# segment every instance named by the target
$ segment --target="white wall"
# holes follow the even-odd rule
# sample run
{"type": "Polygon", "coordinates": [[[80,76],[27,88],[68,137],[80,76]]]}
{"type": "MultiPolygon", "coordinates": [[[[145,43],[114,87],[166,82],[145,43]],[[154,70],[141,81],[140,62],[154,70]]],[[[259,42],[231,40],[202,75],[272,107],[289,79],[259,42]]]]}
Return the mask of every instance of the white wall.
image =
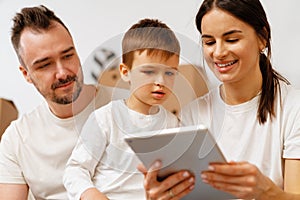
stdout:
{"type": "MultiPolygon", "coordinates": [[[[199,37],[194,24],[194,17],[202,0],[180,0],[176,1],[172,0],[106,0],[87,0],[83,1],[79,0],[65,0],[61,1],[57,0],[0,0],[0,66],[1,71],[0,76],[0,97],[8,98],[14,101],[21,115],[30,110],[38,104],[42,99],[34,87],[26,82],[18,70],[18,61],[16,56],[10,43],[10,33],[11,19],[15,13],[22,7],[43,4],[54,10],[58,16],[62,19],[69,28],[74,38],[81,59],[86,72],[88,60],[90,55],[97,47],[105,44],[128,29],[132,24],[145,17],[158,18],[169,25],[173,30],[184,37],[187,42],[187,47],[183,49],[189,61],[196,64],[202,63],[201,59],[200,50],[194,47],[199,42],[199,37]]],[[[300,5],[300,0],[290,0],[286,1],[278,0],[262,0],[269,18],[273,32],[273,62],[277,70],[287,77],[296,87],[300,88],[300,72],[297,68],[298,47],[300,44],[300,39],[298,36],[300,32],[300,15],[298,12],[300,5]]]]}

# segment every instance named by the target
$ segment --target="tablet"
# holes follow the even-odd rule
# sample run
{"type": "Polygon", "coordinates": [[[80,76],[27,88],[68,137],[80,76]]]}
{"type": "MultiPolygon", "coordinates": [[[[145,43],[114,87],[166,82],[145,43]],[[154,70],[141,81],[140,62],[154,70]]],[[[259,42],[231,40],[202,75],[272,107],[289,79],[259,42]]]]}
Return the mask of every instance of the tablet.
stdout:
{"type": "Polygon", "coordinates": [[[162,161],[162,166],[157,179],[163,179],[171,174],[183,169],[188,170],[195,175],[196,181],[196,185],[192,192],[182,199],[189,200],[203,200],[212,199],[216,200],[229,199],[235,198],[232,195],[218,190],[203,182],[200,176],[200,172],[207,170],[210,162],[226,162],[226,160],[214,139],[206,127],[202,125],[195,126],[191,126],[174,128],[155,131],[151,131],[142,133],[138,133],[139,137],[127,137],[125,140],[148,170],[155,160],[159,160],[162,161]]]}

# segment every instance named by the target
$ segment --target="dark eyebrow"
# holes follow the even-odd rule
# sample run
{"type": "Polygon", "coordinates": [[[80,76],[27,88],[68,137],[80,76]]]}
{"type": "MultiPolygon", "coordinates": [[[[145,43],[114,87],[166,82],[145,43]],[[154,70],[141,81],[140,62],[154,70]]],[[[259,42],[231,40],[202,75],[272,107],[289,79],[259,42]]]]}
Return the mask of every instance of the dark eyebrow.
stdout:
{"type": "MultiPolygon", "coordinates": [[[[225,36],[235,33],[242,33],[242,31],[238,30],[233,30],[226,32],[221,36],[225,36]]],[[[204,34],[203,36],[202,34],[202,38],[212,38],[212,36],[204,34]]]]}
{"type": "Polygon", "coordinates": [[[44,57],[46,58],[39,59],[33,62],[32,66],[46,61],[50,58],[48,57],[44,57]]]}
{"type": "MultiPolygon", "coordinates": [[[[32,65],[35,65],[46,61],[50,58],[48,57],[44,57],[46,58],[37,59],[39,60],[34,61],[32,65]]],[[[75,48],[72,46],[67,49],[62,51],[61,53],[64,54],[68,52],[73,50],[75,48]]]]}
{"type": "Polygon", "coordinates": [[[71,47],[70,47],[67,49],[63,51],[62,52],[62,53],[66,53],[75,49],[72,45],[71,47]]]}

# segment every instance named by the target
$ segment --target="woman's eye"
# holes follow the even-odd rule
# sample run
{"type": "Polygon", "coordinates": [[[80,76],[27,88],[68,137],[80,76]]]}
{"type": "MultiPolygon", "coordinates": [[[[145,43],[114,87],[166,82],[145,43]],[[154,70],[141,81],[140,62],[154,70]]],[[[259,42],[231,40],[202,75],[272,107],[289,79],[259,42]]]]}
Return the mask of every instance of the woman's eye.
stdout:
{"type": "Polygon", "coordinates": [[[240,39],[227,39],[227,42],[234,43],[238,41],[240,39]]]}
{"type": "Polygon", "coordinates": [[[208,46],[215,44],[215,41],[203,41],[202,43],[208,46]]]}

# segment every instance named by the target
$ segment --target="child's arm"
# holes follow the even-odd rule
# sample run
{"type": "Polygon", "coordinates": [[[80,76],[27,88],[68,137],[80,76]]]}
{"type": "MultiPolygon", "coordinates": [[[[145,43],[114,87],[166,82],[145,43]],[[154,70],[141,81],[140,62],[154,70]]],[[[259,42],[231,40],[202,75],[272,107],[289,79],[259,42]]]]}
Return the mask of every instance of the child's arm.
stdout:
{"type": "Polygon", "coordinates": [[[79,139],[66,166],[65,172],[63,178],[63,182],[68,194],[69,199],[80,199],[82,194],[90,188],[95,188],[94,184],[92,180],[96,168],[102,155],[105,150],[106,146],[106,139],[105,135],[102,130],[97,121],[93,113],[88,119],[82,129],[79,139]]]}
{"type": "Polygon", "coordinates": [[[88,189],[82,193],[80,200],[109,200],[105,195],[95,188],[90,188],[88,189]]]}

